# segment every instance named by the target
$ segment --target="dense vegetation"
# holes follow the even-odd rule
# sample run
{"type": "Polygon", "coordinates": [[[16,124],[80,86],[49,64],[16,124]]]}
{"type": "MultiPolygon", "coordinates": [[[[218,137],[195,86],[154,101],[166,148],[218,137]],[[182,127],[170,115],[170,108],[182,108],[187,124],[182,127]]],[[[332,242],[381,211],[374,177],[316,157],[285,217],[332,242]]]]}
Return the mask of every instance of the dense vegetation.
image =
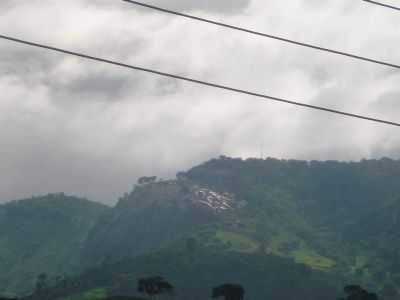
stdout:
{"type": "Polygon", "coordinates": [[[381,291],[389,296],[395,294],[391,291],[400,284],[400,241],[395,237],[400,228],[400,186],[397,181],[400,176],[400,162],[388,159],[370,160],[348,163],[332,161],[323,162],[267,159],[268,160],[245,160],[221,157],[194,168],[185,174],[190,180],[203,183],[217,190],[222,189],[231,191],[248,201],[249,205],[241,213],[241,219],[253,233],[259,233],[260,238],[265,241],[271,252],[288,256],[315,268],[322,268],[330,272],[338,273],[367,284],[370,288],[381,291]]]}
{"type": "Polygon", "coordinates": [[[214,221],[212,217],[198,210],[187,207],[183,200],[186,194],[186,189],[185,185],[157,183],[152,185],[138,186],[130,193],[121,198],[116,206],[100,217],[95,227],[90,233],[83,249],[84,261],[90,266],[102,263],[104,259],[115,261],[127,257],[132,257],[150,252],[157,249],[194,231],[197,224],[209,224],[214,221]]]}
{"type": "Polygon", "coordinates": [[[242,253],[205,248],[199,246],[194,248],[188,247],[182,242],[174,247],[136,258],[123,260],[118,263],[106,264],[86,272],[79,277],[66,280],[56,287],[50,290],[47,296],[51,299],[78,300],[88,300],[101,299],[108,296],[123,295],[138,296],[136,280],[142,276],[160,275],[170,280],[176,288],[175,299],[181,300],[188,299],[211,299],[211,290],[216,284],[227,282],[239,282],[246,287],[246,298],[255,300],[270,299],[280,299],[295,300],[299,299],[310,300],[319,299],[336,300],[340,293],[339,287],[342,282],[323,272],[313,270],[303,265],[295,263],[291,260],[272,255],[242,253]]]}
{"type": "Polygon", "coordinates": [[[55,280],[64,274],[75,274],[80,271],[80,249],[85,241],[88,233],[100,215],[105,211],[106,207],[100,204],[73,197],[68,197],[62,194],[54,194],[46,196],[12,202],[0,206],[0,290],[3,295],[26,294],[32,290],[36,282],[36,278],[40,273],[45,272],[55,280]]]}
{"type": "MultiPolygon", "coordinates": [[[[50,298],[80,299],[93,300],[115,295],[135,295],[136,279],[141,276],[162,275],[173,281],[179,291],[178,299],[209,299],[211,286],[226,282],[241,282],[246,288],[248,299],[337,299],[345,283],[358,283],[390,300],[398,299],[400,280],[400,240],[396,238],[400,228],[400,184],[400,161],[385,159],[346,163],[333,161],[322,162],[268,159],[264,160],[252,159],[245,160],[222,157],[207,162],[186,172],[179,173],[175,182],[157,182],[150,176],[151,182],[138,184],[132,192],[123,196],[115,207],[107,208],[82,201],[65,201],[69,203],[87,203],[86,209],[66,209],[57,201],[42,202],[55,208],[60,205],[59,212],[78,218],[67,217],[65,223],[62,217],[36,218],[29,226],[33,231],[28,234],[36,244],[10,243],[1,235],[6,233],[14,239],[21,239],[18,219],[5,219],[0,207],[0,221],[10,228],[0,232],[1,251],[14,254],[14,249],[39,249],[60,253],[57,259],[40,254],[46,262],[46,269],[42,269],[43,261],[34,260],[24,268],[23,263],[15,278],[1,268],[0,275],[10,292],[31,289],[32,284],[27,285],[23,278],[34,278],[32,270],[56,274],[66,273],[80,275],[62,280],[48,291],[50,298]],[[195,186],[205,187],[220,193],[233,193],[241,204],[232,212],[219,215],[209,213],[187,204],[189,190],[195,186]],[[56,234],[70,229],[71,234],[56,234]],[[78,219],[85,224],[75,223],[78,219]]],[[[17,208],[18,214],[37,215],[40,209],[31,211],[17,208]]],[[[34,208],[41,201],[35,200],[17,202],[34,208]]]]}

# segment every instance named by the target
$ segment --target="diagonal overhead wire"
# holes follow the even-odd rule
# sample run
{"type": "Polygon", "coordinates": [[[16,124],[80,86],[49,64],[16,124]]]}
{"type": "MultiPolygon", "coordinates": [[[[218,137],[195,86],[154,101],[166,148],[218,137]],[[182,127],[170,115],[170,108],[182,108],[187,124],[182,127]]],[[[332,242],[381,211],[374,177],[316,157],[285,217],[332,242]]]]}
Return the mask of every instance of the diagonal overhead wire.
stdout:
{"type": "Polygon", "coordinates": [[[307,43],[300,42],[290,39],[278,36],[260,32],[216,21],[209,19],[199,17],[167,9],[161,7],[140,2],[132,0],[121,0],[123,1],[132,4],[144,7],[166,13],[183,17],[190,19],[223,27],[243,32],[254,35],[276,40],[287,43],[292,44],[299,46],[321,51],[354,59],[368,62],[393,68],[400,69],[400,65],[366,57],[337,50],[327,48],[307,43]]]}
{"type": "Polygon", "coordinates": [[[396,10],[400,11],[400,7],[398,7],[387,4],[380,2],[369,0],[361,0],[365,2],[366,2],[380,6],[381,6],[395,10],[396,10]]]}
{"type": "Polygon", "coordinates": [[[0,39],[39,48],[74,56],[90,60],[115,65],[121,67],[154,74],[162,76],[210,87],[259,98],[266,100],[270,100],[315,110],[323,111],[335,114],[353,118],[361,119],[373,122],[400,127],[400,123],[385,120],[363,115],[332,109],[325,107],[312,105],[304,103],[276,97],[265,94],[258,93],[233,87],[226,86],[210,82],[195,79],[179,75],[164,72],[157,70],[142,67],[97,57],[72,51],[54,47],[8,36],[0,35],[0,39]]]}

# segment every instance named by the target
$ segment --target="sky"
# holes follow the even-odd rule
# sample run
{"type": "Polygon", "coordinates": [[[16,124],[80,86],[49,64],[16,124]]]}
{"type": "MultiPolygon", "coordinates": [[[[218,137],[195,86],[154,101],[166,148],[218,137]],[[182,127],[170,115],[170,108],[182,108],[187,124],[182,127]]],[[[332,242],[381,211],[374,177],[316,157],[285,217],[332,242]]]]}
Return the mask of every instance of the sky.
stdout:
{"type": "MultiPolygon", "coordinates": [[[[220,155],[236,157],[269,157],[312,160],[355,160],[386,157],[398,159],[400,155],[400,137],[398,128],[277,103],[117,67],[98,63],[0,40],[0,202],[55,192],[62,192],[112,204],[124,193],[131,190],[138,177],[145,175],[155,175],[161,178],[171,178],[178,172],[220,155]]],[[[0,0],[0,34],[16,37],[105,58],[297,101],[400,122],[400,70],[324,53],[152,11],[117,0],[73,0],[65,1],[43,0],[0,0]]],[[[400,14],[396,11],[354,0],[142,0],[148,3],[260,31],[390,62],[400,64],[400,14]]]]}

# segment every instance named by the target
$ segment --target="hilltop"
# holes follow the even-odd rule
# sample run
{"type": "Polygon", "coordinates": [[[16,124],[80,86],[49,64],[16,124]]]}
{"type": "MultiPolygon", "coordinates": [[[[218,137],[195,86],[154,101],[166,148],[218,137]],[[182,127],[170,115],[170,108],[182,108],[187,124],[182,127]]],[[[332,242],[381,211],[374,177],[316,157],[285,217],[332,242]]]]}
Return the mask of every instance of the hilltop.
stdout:
{"type": "MultiPolygon", "coordinates": [[[[397,181],[400,176],[400,162],[388,159],[355,162],[278,160],[274,159],[239,159],[220,157],[178,174],[175,180],[157,180],[155,176],[142,177],[131,192],[125,194],[113,208],[103,207],[89,217],[90,223],[81,235],[79,246],[65,249],[79,263],[80,268],[70,269],[72,277],[60,281],[52,291],[55,298],[84,296],[89,299],[101,295],[117,295],[123,292],[134,294],[132,289],[139,274],[162,274],[174,280],[186,296],[192,293],[204,293],[195,286],[208,287],[226,280],[245,282],[251,289],[261,291],[259,297],[278,295],[279,282],[270,274],[282,274],[277,277],[282,282],[291,281],[290,286],[299,287],[287,291],[286,299],[296,295],[304,295],[303,299],[321,299],[311,295],[329,291],[330,295],[336,294],[345,283],[357,282],[391,300],[397,298],[400,281],[400,243],[396,237],[400,224],[400,186],[397,181]],[[187,250],[188,243],[195,246],[196,254],[187,250]]],[[[52,265],[52,270],[61,270],[66,264],[52,265]]]]}

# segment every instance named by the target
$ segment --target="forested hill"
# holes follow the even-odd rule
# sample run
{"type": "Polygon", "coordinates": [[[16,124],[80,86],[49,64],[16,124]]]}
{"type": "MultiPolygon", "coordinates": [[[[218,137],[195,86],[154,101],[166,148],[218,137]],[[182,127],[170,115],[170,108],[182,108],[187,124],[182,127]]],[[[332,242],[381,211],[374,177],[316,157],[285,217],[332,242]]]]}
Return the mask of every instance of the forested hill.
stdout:
{"type": "Polygon", "coordinates": [[[248,206],[241,213],[241,219],[246,223],[255,225],[255,232],[260,232],[261,239],[265,240],[273,252],[277,250],[275,246],[277,242],[284,248],[287,243],[291,246],[297,246],[291,251],[284,251],[288,255],[312,265],[310,261],[300,255],[299,250],[320,255],[329,259],[334,265],[330,269],[368,283],[373,287],[381,290],[389,296],[394,296],[400,285],[400,241],[397,237],[400,227],[400,161],[386,158],[378,160],[363,160],[359,162],[276,160],[271,158],[265,160],[251,159],[245,160],[223,157],[211,160],[179,175],[194,182],[199,182],[216,190],[227,190],[248,201],[248,206]]]}
{"type": "MultiPolygon", "coordinates": [[[[189,180],[200,183],[216,190],[228,190],[249,203],[244,214],[250,218],[254,217],[259,220],[264,214],[266,222],[272,226],[278,224],[280,219],[286,222],[279,226],[293,226],[299,228],[303,222],[310,226],[312,234],[319,235],[328,235],[332,238],[341,239],[346,242],[355,242],[367,239],[373,249],[377,241],[383,238],[391,238],[399,228],[400,200],[400,161],[388,159],[374,160],[364,160],[360,162],[345,162],[329,161],[325,162],[313,161],[279,160],[273,159],[259,160],[253,159],[245,160],[223,157],[205,163],[192,169],[185,173],[179,174],[189,180]]],[[[392,241],[386,246],[395,249],[400,245],[392,241]]],[[[324,241],[325,244],[335,239],[324,241]]]]}
{"type": "MultiPolygon", "coordinates": [[[[1,231],[0,238],[3,252],[12,258],[8,261],[29,262],[17,264],[18,268],[7,266],[10,273],[0,271],[9,290],[25,290],[33,285],[24,285],[24,278],[34,278],[32,270],[39,266],[41,270],[55,275],[65,272],[76,275],[58,283],[50,292],[58,298],[75,297],[91,300],[98,295],[110,295],[114,293],[131,292],[137,276],[163,274],[173,279],[180,286],[186,287],[184,294],[199,293],[195,286],[210,286],[226,280],[243,282],[252,289],[260,289],[259,299],[279,294],[277,289],[285,289],[278,282],[286,282],[287,286],[299,288],[287,289],[286,299],[302,295],[309,300],[318,300],[322,289],[334,294],[345,283],[359,283],[383,296],[387,300],[398,299],[400,282],[400,241],[397,237],[400,227],[400,162],[388,159],[355,162],[278,160],[274,159],[238,159],[220,157],[178,174],[175,180],[158,180],[153,176],[141,178],[131,192],[124,195],[114,207],[108,208],[82,200],[72,199],[62,196],[63,201],[57,202],[53,195],[44,202],[51,207],[51,217],[36,217],[42,209],[15,209],[21,214],[29,215],[27,227],[16,224],[25,224],[25,217],[4,219],[0,209],[0,219],[11,229],[1,231]],[[22,253],[16,258],[11,255],[14,248],[19,249],[35,249],[34,253],[41,253],[38,257],[22,253]],[[32,244],[22,244],[20,232],[32,236],[32,244]],[[68,217],[54,217],[53,211],[64,214],[68,217]],[[279,281],[274,281],[273,274],[279,274],[279,281]],[[77,210],[64,208],[70,204],[77,210]]],[[[37,199],[4,205],[36,207],[41,202],[37,199]]]]}
{"type": "MultiPolygon", "coordinates": [[[[261,253],[248,253],[237,251],[231,251],[227,248],[214,249],[200,245],[188,247],[187,243],[183,241],[167,249],[130,259],[124,259],[117,263],[105,264],[87,271],[80,276],[62,281],[59,285],[50,289],[45,295],[49,299],[80,300],[98,300],[119,295],[134,297],[140,297],[137,288],[137,279],[148,276],[161,275],[172,283],[175,289],[174,299],[178,300],[197,299],[211,299],[211,291],[216,285],[231,282],[239,283],[246,288],[246,299],[262,300],[266,299],[305,300],[336,300],[341,294],[341,285],[345,282],[325,272],[311,269],[301,264],[296,264],[292,260],[273,255],[269,255],[261,253]]],[[[26,300],[39,300],[41,295],[39,294],[26,300]]]]}
{"type": "Polygon", "coordinates": [[[43,272],[57,276],[76,273],[80,271],[80,248],[86,239],[88,233],[96,221],[98,216],[106,210],[106,206],[86,200],[67,196],[60,193],[18,201],[14,201],[0,206],[0,290],[2,294],[24,294],[31,291],[35,284],[36,276],[43,272]]]}

